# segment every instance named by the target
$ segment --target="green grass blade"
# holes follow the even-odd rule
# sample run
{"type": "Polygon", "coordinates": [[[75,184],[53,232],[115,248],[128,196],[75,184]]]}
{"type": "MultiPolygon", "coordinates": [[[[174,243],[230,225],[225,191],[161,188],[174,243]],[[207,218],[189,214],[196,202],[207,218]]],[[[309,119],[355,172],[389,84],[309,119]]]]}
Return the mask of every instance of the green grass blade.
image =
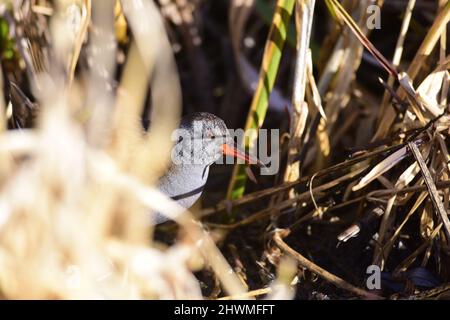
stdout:
{"type": "MultiPolygon", "coordinates": [[[[285,42],[287,37],[287,33],[295,2],[295,0],[278,0],[266,44],[260,72],[258,84],[254,95],[247,119],[245,130],[260,128],[264,122],[269,102],[269,97],[274,85],[285,42]]],[[[244,194],[246,178],[244,165],[235,165],[227,194],[227,199],[235,199],[240,197],[244,194]]],[[[257,136],[253,135],[248,137],[245,142],[246,149],[252,148],[256,141],[257,136]]]]}

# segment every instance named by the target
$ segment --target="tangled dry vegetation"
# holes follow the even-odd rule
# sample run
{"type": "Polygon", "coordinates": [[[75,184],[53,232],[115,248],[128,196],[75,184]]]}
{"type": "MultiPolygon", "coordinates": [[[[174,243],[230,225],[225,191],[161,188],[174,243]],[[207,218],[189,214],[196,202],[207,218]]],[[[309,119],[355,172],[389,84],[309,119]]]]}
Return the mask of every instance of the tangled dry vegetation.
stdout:
{"type": "MultiPolygon", "coordinates": [[[[450,1],[288,0],[161,0],[105,1],[80,0],[4,0],[0,2],[0,132],[0,298],[130,298],[134,299],[299,298],[311,299],[362,298],[448,298],[450,289],[449,152],[449,58],[447,50],[447,29],[450,18],[450,1]],[[203,199],[203,209],[196,205],[189,213],[152,187],[167,167],[171,146],[170,136],[182,114],[194,111],[210,111],[222,117],[231,128],[279,128],[281,167],[277,176],[255,176],[242,166],[214,166],[203,199]],[[381,289],[371,290],[366,286],[367,266],[377,265],[381,272],[381,289]],[[147,222],[152,211],[161,212],[176,220],[154,228],[147,222]],[[380,30],[368,28],[374,3],[380,11],[380,30]]],[[[242,142],[247,149],[256,143],[257,136],[242,142]]]]}

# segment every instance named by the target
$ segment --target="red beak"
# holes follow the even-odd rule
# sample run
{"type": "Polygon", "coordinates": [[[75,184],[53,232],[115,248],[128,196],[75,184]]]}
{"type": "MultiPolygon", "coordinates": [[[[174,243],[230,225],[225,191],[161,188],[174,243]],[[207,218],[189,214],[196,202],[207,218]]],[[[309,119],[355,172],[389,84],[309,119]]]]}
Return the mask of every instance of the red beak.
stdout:
{"type": "Polygon", "coordinates": [[[222,151],[224,155],[232,156],[232,157],[241,159],[245,161],[245,163],[250,164],[257,164],[258,166],[265,167],[263,163],[259,160],[251,156],[247,153],[239,150],[235,147],[225,143],[225,144],[222,145],[222,151]]]}

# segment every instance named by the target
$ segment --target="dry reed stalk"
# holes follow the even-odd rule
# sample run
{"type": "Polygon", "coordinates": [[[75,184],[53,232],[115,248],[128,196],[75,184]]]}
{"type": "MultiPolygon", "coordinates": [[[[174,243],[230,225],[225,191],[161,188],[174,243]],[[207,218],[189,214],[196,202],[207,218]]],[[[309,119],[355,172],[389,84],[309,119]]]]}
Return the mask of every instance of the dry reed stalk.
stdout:
{"type": "MultiPolygon", "coordinates": [[[[409,1],[405,10],[405,14],[397,41],[393,58],[392,62],[393,66],[397,68],[399,66],[402,56],[404,47],[404,43],[408,30],[410,23],[413,10],[415,6],[416,0],[409,0],[409,1]]],[[[379,118],[384,115],[388,106],[389,94],[387,90],[382,99],[379,115],[379,118]]],[[[387,84],[392,87],[396,79],[390,74],[387,84]]]]}
{"type": "MultiPolygon", "coordinates": [[[[307,78],[308,53],[314,13],[315,0],[310,1],[298,0],[296,3],[295,12],[297,36],[297,55],[295,67],[295,75],[292,100],[293,110],[291,114],[290,135],[288,150],[288,160],[286,169],[283,180],[285,182],[291,182],[299,179],[300,175],[300,166],[299,162],[295,160],[301,149],[301,140],[306,126],[306,122],[308,115],[308,106],[305,97],[307,78]]],[[[290,197],[294,197],[294,193],[290,193],[290,197]]]]}
{"type": "Polygon", "coordinates": [[[274,240],[279,247],[297,260],[298,260],[300,266],[305,268],[316,274],[325,280],[342,289],[350,292],[358,296],[368,299],[380,299],[380,297],[374,294],[350,284],[343,279],[338,277],[315,264],[296,251],[286,244],[283,238],[287,237],[289,233],[285,230],[277,230],[274,235],[274,240]]]}

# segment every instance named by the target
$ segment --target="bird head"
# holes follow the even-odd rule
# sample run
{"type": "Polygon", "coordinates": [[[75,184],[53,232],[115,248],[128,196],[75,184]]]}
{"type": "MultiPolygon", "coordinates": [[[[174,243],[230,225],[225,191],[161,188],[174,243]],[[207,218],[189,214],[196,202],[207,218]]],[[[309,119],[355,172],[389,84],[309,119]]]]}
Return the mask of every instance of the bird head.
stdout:
{"type": "Polygon", "coordinates": [[[176,143],[172,157],[174,162],[189,164],[210,165],[219,159],[224,155],[232,156],[235,158],[239,158],[249,163],[254,163],[261,164],[258,160],[253,158],[245,152],[238,150],[223,120],[212,114],[204,112],[198,112],[187,116],[182,119],[179,128],[174,136],[176,143]]]}

